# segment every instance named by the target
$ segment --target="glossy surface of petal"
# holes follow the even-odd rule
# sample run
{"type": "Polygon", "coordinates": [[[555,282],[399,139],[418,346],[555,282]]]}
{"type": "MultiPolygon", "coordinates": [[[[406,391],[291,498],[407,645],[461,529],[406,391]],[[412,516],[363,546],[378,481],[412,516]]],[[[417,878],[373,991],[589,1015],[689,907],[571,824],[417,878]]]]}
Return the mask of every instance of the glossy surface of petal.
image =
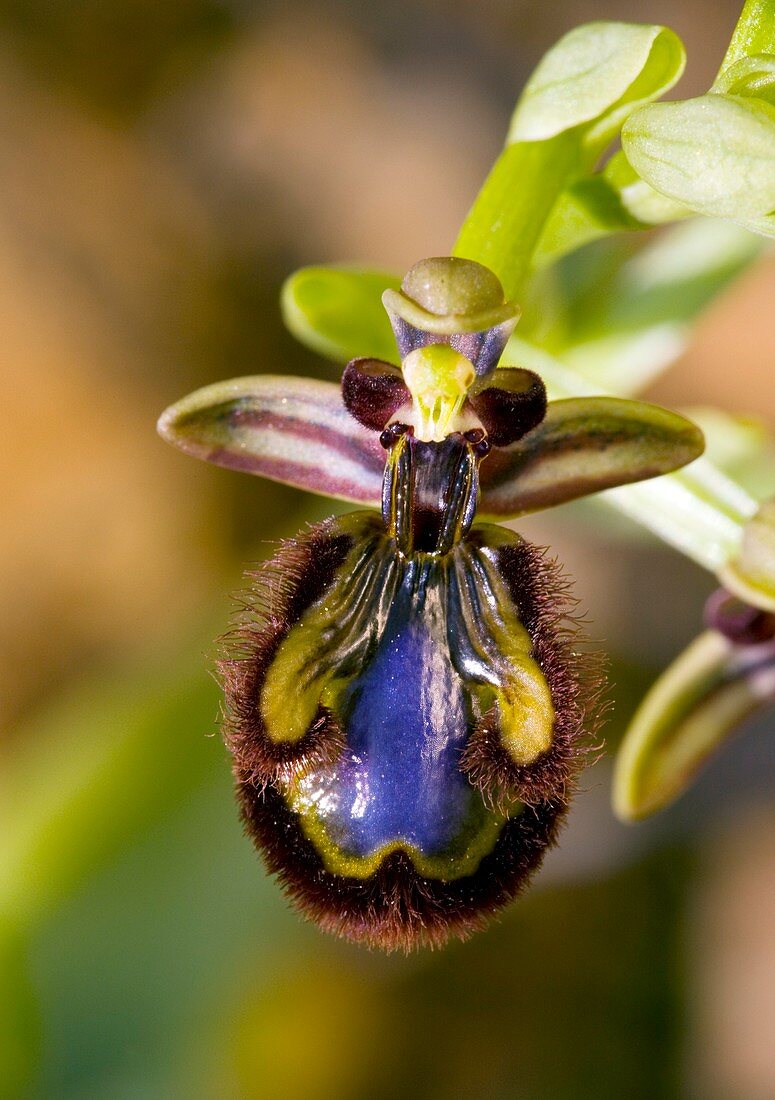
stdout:
{"type": "Polygon", "coordinates": [[[304,775],[289,793],[290,805],[301,815],[306,831],[320,849],[329,872],[360,875],[373,872],[389,850],[406,849],[422,873],[448,878],[475,871],[481,856],[491,849],[503,821],[487,811],[479,793],[469,783],[458,765],[471,722],[470,701],[453,663],[446,635],[445,587],[442,572],[428,559],[407,563],[374,652],[337,702],[336,714],[346,733],[346,750],[337,762],[304,775]]]}
{"type": "Polygon", "coordinates": [[[549,686],[531,655],[533,645],[499,572],[496,547],[521,543],[517,536],[489,527],[462,540],[449,555],[417,553],[405,558],[374,515],[362,513],[344,517],[331,527],[332,536],[347,535],[353,545],[328,587],[284,638],[269,664],[259,700],[266,736],[275,743],[302,743],[324,707],[342,731],[343,748],[335,758],[305,769],[281,787],[287,801],[330,873],[360,877],[373,874],[390,851],[404,850],[422,874],[447,880],[474,872],[482,856],[492,849],[505,817],[491,809],[462,771],[461,756],[474,726],[486,709],[494,705],[500,717],[504,749],[520,764],[531,763],[551,747],[554,716],[549,686]]]}
{"type": "Polygon", "coordinates": [[[293,900],[323,928],[386,949],[443,944],[452,934],[464,939],[521,891],[556,835],[586,749],[584,719],[594,722],[584,660],[570,622],[565,582],[550,561],[511,530],[477,524],[446,553],[403,553],[377,513],[360,512],[328,520],[283,545],[275,559],[252,575],[220,665],[226,696],[224,735],[234,760],[241,811],[248,831],[293,900]]]}

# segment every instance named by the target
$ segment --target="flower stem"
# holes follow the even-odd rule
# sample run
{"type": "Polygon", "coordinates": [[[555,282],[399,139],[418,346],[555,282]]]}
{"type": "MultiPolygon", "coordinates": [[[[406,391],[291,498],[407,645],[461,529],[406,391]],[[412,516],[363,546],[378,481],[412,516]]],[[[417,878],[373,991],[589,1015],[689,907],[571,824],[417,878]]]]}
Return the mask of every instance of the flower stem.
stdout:
{"type": "Polygon", "coordinates": [[[737,62],[747,57],[764,54],[775,54],[775,0],[747,0],[743,8],[719,72],[719,76],[737,62]]]}
{"type": "Polygon", "coordinates": [[[461,229],[452,254],[483,263],[497,274],[509,299],[519,299],[531,267],[533,255],[545,223],[559,196],[581,167],[580,141],[572,130],[543,141],[517,142],[507,145],[494,165],[461,229]]]}

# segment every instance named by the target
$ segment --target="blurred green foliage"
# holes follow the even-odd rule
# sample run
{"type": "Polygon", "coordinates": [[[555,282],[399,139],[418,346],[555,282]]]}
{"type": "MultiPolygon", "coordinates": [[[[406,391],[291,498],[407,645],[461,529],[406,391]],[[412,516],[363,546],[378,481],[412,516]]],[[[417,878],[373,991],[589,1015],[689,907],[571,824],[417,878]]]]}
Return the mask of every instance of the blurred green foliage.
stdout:
{"type": "MultiPolygon", "coordinates": [[[[12,560],[0,555],[6,664],[0,749],[0,1094],[12,1099],[195,1098],[218,1100],[480,1096],[556,1100],[685,1096],[695,1015],[698,858],[713,842],[695,836],[678,815],[630,840],[608,815],[605,772],[593,771],[561,852],[532,893],[482,937],[441,954],[385,959],[327,940],[289,911],[240,830],[231,798],[227,758],[216,735],[219,694],[207,671],[241,567],[329,507],[301,493],[222,471],[198,470],[153,438],[154,413],[185,390],[226,376],[272,370],[333,377],[333,371],[283,333],[276,301],[282,280],[297,264],[357,254],[388,269],[412,262],[445,194],[469,194],[471,181],[454,162],[480,172],[518,84],[547,41],[592,13],[589,7],[518,4],[519,32],[508,34],[498,3],[370,7],[176,2],[4,0],[0,86],[6,131],[0,185],[0,285],[6,348],[2,379],[9,400],[2,470],[12,488],[0,515],[9,534],[22,516],[30,529],[12,560]],[[395,162],[394,195],[416,171],[415,219],[400,237],[379,198],[365,197],[346,142],[366,144],[379,100],[401,123],[379,137],[395,162]],[[287,138],[277,104],[313,120],[297,145],[287,138]],[[314,141],[320,101],[336,114],[336,140],[314,141]],[[394,17],[424,32],[398,50],[385,27],[394,17]],[[514,67],[501,100],[491,78],[493,57],[514,67]],[[429,141],[435,126],[452,116],[460,128],[443,132],[447,161],[429,141]],[[312,246],[303,198],[308,192],[322,211],[312,246]],[[331,108],[329,74],[353,80],[331,108]],[[474,104],[470,113],[449,108],[459,87],[474,104]],[[361,235],[340,242],[353,217],[361,235]],[[429,144],[440,169],[427,175],[429,144]],[[461,80],[462,57],[475,58],[461,80]]],[[[753,257],[731,247],[705,284],[694,272],[621,264],[617,246],[604,242],[561,265],[557,287],[547,278],[531,323],[559,362],[613,328],[624,340],[669,313],[683,342],[668,357],[687,351],[683,321],[753,257]]],[[[613,555],[610,528],[596,511],[576,523],[593,541],[580,548],[571,532],[558,549],[572,560],[595,559],[586,584],[603,595],[595,613],[610,621],[624,605],[631,625],[613,641],[635,656],[631,670],[615,664],[618,729],[661,660],[664,639],[644,623],[668,619],[676,646],[695,632],[695,621],[675,622],[687,587],[701,599],[706,580],[672,569],[669,559],[620,535],[613,555]]],[[[720,762],[711,812],[721,823],[739,812],[720,762]]],[[[658,11],[620,3],[597,15],[656,20],[658,11]]],[[[604,358],[599,344],[593,385],[610,376],[622,347],[604,358]]],[[[718,50],[737,12],[731,0],[712,44],[718,50]]]]}

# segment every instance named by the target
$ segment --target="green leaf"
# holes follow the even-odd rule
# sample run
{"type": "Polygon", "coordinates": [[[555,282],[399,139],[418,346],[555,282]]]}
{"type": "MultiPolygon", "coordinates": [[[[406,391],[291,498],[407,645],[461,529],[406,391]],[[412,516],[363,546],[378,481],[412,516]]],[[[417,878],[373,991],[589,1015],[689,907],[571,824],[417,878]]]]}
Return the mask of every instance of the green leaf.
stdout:
{"type": "MultiPolygon", "coordinates": [[[[605,268],[603,277],[578,272],[573,258],[566,261],[567,273],[562,275],[573,287],[568,303],[564,331],[552,340],[557,359],[595,387],[594,392],[632,397],[685,352],[691,339],[692,324],[718,295],[762,252],[762,239],[728,222],[694,219],[664,232],[623,262],[615,265],[612,275],[605,268]]],[[[506,354],[513,357],[513,343],[506,354]]]]}
{"type": "Polygon", "coordinates": [[[744,489],[705,459],[701,457],[686,470],[681,470],[655,482],[649,482],[610,490],[602,499],[711,572],[716,573],[738,550],[745,524],[756,508],[756,503],[744,489]]]}
{"type": "Polygon", "coordinates": [[[607,163],[602,171],[572,182],[559,198],[546,222],[534,256],[534,264],[538,269],[592,241],[617,233],[640,230],[691,216],[692,210],[661,194],[640,178],[620,149],[607,163]]]}
{"type": "Polygon", "coordinates": [[[725,564],[719,575],[722,585],[748,603],[767,611],[775,611],[775,499],[764,503],[744,528],[740,552],[725,564]]]}
{"type": "Polygon", "coordinates": [[[509,142],[546,140],[577,126],[588,125],[587,141],[606,144],[615,134],[627,114],[641,104],[661,95],[677,81],[684,67],[685,55],[681,41],[673,32],[663,27],[612,22],[597,22],[578,27],[566,34],[544,57],[529,80],[515,110],[508,138],[509,142]]]}
{"type": "Polygon", "coordinates": [[[534,257],[534,264],[538,268],[554,262],[567,252],[612,233],[645,228],[643,222],[632,216],[624,204],[620,195],[603,175],[595,175],[575,181],[560,195],[545,224],[534,257]]]}
{"type": "Polygon", "coordinates": [[[704,446],[702,434],[689,420],[658,406],[614,398],[601,397],[561,400],[550,403],[545,420],[515,444],[493,452],[481,470],[481,513],[500,517],[516,516],[556,505],[609,488],[659,476],[691,462],[701,454],[704,446]]]}
{"type": "Polygon", "coordinates": [[[372,357],[398,364],[399,359],[393,332],[381,300],[382,293],[386,288],[399,289],[401,279],[390,273],[344,266],[302,268],[287,279],[281,291],[281,306],[284,320],[289,330],[303,343],[315,351],[338,362],[346,362],[355,357],[372,357]]]}
{"type": "Polygon", "coordinates": [[[588,172],[631,111],[665,92],[679,77],[685,60],[681,40],[664,27],[597,22],[571,31],[546,55],[527,84],[513,116],[506,148],[492,169],[460,231],[453,254],[481,262],[497,273],[509,298],[520,298],[538,247],[543,261],[576,245],[568,235],[581,228],[581,242],[600,235],[603,227],[594,225],[596,217],[610,218],[612,211],[584,210],[584,203],[606,202],[605,197],[592,195],[570,196],[566,212],[561,211],[545,245],[539,245],[544,228],[560,195],[588,172]],[[593,225],[586,227],[583,220],[590,216],[593,225]]]}
{"type": "Polygon", "coordinates": [[[615,194],[627,215],[643,225],[659,225],[684,218],[691,215],[692,211],[684,205],[658,192],[639,176],[628,160],[623,150],[619,150],[609,160],[603,169],[602,176],[605,182],[615,194]]]}
{"type": "MultiPolygon", "coordinates": [[[[583,394],[634,395],[687,349],[693,322],[763,250],[763,241],[729,222],[694,219],[663,232],[635,252],[612,243],[584,257],[570,257],[559,267],[556,281],[562,300],[559,325],[542,336],[554,358],[543,352],[541,369],[548,371],[550,385],[561,363],[566,381],[554,390],[555,398],[583,394]]],[[[506,347],[503,362],[518,364],[536,351],[518,330],[506,347]]]]}
{"type": "Polygon", "coordinates": [[[385,456],[376,433],[361,426],[345,409],[338,384],[288,376],[263,375],[221,382],[198,390],[167,409],[159,419],[158,430],[163,439],[188,454],[220,466],[269,478],[327,496],[375,506],[380,503],[385,456]]]}
{"type": "Polygon", "coordinates": [[[684,791],[699,770],[751,714],[775,702],[775,643],[743,647],[734,645],[718,632],[708,631],[699,636],[651,688],[633,719],[618,753],[615,768],[613,798],[615,813],[626,822],[643,818],[668,805],[684,791]]]}
{"type": "Polygon", "coordinates": [[[657,191],[705,215],[730,219],[765,235],[775,235],[775,218],[769,217],[775,209],[775,108],[761,100],[712,93],[692,100],[647,106],[630,117],[622,131],[623,148],[634,169],[657,191]]]}
{"type": "Polygon", "coordinates": [[[563,134],[544,142],[517,142],[507,145],[494,165],[461,229],[453,250],[454,255],[474,260],[487,266],[499,277],[508,300],[518,300],[523,296],[524,286],[543,227],[558,197],[567,185],[581,170],[580,142],[577,134],[563,134]]]}

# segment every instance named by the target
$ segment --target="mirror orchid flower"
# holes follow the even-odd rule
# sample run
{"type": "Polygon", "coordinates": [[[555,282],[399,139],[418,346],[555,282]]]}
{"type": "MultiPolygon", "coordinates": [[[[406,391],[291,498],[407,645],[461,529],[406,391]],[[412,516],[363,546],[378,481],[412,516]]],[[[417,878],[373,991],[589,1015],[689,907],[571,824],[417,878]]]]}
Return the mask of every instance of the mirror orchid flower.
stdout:
{"type": "Polygon", "coordinates": [[[703,451],[702,433],[688,419],[654,405],[606,396],[547,401],[544,383],[533,371],[497,365],[519,313],[490,269],[467,259],[444,257],[419,262],[383,299],[395,336],[402,367],[375,359],[354,359],[335,383],[267,375],[238,379],[203,388],[169,408],[158,421],[162,438],[195,457],[357,503],[362,509],[315,525],[281,546],[275,557],[252,574],[218,666],[225,694],[224,735],[233,760],[240,810],[247,830],[292,900],[326,930],[387,949],[434,945],[472,933],[521,891],[553,843],[599,722],[600,668],[579,637],[567,581],[548,554],[497,523],[615,486],[655,477],[692,461],[703,451]]]}

